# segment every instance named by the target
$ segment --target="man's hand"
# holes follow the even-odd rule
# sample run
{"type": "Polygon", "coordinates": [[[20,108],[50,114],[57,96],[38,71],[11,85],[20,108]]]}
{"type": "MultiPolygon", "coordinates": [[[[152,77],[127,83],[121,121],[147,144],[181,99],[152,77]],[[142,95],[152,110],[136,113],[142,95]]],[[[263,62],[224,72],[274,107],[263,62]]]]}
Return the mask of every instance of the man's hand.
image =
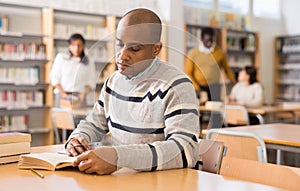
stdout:
{"type": "Polygon", "coordinates": [[[77,156],[85,151],[89,150],[88,142],[86,141],[84,137],[75,137],[73,138],[67,143],[66,147],[66,151],[69,157],[70,156],[77,156]]]}
{"type": "Polygon", "coordinates": [[[86,173],[96,173],[100,175],[105,175],[110,174],[117,170],[117,154],[114,148],[110,147],[104,147],[94,150],[87,151],[79,155],[75,161],[73,165],[74,166],[78,166],[79,170],[86,173]]]}

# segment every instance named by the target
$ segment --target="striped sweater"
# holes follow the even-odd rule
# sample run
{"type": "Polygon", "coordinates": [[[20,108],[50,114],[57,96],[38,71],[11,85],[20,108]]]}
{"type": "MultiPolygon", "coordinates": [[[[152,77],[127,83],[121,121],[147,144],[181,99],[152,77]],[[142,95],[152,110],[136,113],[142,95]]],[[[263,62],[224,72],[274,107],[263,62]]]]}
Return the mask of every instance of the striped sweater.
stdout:
{"type": "Polygon", "coordinates": [[[159,61],[154,64],[151,70],[139,78],[134,80],[126,80],[126,77],[117,71],[107,80],[102,90],[98,101],[94,106],[93,110],[78,126],[71,135],[69,139],[80,134],[84,136],[89,142],[99,141],[108,130],[111,135],[111,139],[118,156],[118,167],[126,167],[142,171],[148,171],[177,168],[194,167],[198,156],[198,152],[197,137],[199,133],[198,104],[192,83],[185,74],[174,67],[168,64],[159,61]]]}

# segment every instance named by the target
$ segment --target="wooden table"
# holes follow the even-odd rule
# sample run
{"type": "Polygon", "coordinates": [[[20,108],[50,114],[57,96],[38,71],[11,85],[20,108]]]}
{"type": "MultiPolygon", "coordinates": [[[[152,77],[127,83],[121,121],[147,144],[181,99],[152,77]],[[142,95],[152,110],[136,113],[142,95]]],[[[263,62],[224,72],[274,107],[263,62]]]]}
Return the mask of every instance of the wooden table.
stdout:
{"type": "Polygon", "coordinates": [[[246,126],[236,127],[226,128],[222,128],[222,130],[230,131],[249,132],[253,133],[257,135],[263,139],[266,144],[266,147],[270,149],[276,149],[277,151],[276,163],[281,165],[281,151],[286,151],[300,153],[300,125],[292,124],[274,123],[276,124],[266,124],[258,125],[246,126]]]}
{"type": "Polygon", "coordinates": [[[280,105],[270,106],[264,106],[257,108],[247,108],[248,113],[251,114],[258,116],[260,116],[264,118],[266,118],[267,115],[274,114],[282,113],[287,112],[292,114],[293,116],[294,123],[297,124],[299,123],[298,117],[295,112],[299,112],[300,110],[300,106],[298,105],[292,106],[294,105],[288,105],[278,104],[280,105]]]}
{"type": "MultiPolygon", "coordinates": [[[[282,189],[260,184],[249,182],[236,180],[218,175],[191,169],[181,169],[151,172],[135,172],[124,170],[114,174],[114,175],[101,176],[81,173],[76,169],[64,169],[56,171],[47,171],[37,170],[45,176],[43,180],[29,170],[21,170],[17,168],[17,163],[12,164],[2,165],[0,167],[0,179],[1,191],[30,191],[34,190],[51,191],[60,190],[65,191],[69,190],[74,191],[80,191],[87,190],[91,191],[95,190],[118,191],[150,190],[163,191],[169,190],[173,191],[192,190],[211,191],[240,190],[255,191],[259,190],[270,191],[277,191],[282,189]]],[[[55,152],[62,149],[62,144],[58,146],[51,147],[38,147],[37,149],[33,149],[33,152],[43,152],[47,151],[51,152],[55,152]]]]}
{"type": "MultiPolygon", "coordinates": [[[[256,108],[246,108],[248,113],[254,115],[259,119],[263,119],[264,121],[263,123],[267,123],[265,121],[270,122],[271,121],[266,118],[272,114],[276,114],[286,112],[291,113],[293,116],[294,123],[297,124],[299,123],[298,118],[298,117],[295,112],[299,112],[300,110],[300,105],[294,105],[296,106],[290,105],[286,105],[278,104],[280,105],[270,106],[264,106],[256,108]]],[[[200,113],[201,112],[224,112],[224,107],[218,108],[211,108],[204,106],[199,106],[200,113]]]]}

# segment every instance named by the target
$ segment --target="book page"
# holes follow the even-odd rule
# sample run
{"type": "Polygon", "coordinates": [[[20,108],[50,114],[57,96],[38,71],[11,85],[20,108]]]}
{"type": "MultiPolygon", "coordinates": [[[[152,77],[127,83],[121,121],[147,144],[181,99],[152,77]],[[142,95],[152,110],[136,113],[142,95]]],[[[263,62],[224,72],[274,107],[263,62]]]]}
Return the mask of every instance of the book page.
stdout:
{"type": "Polygon", "coordinates": [[[20,159],[19,164],[18,163],[19,168],[29,168],[42,169],[53,170],[69,166],[72,166],[74,160],[75,162],[76,158],[77,157],[68,157],[70,156],[54,153],[40,153],[38,154],[31,154],[21,155],[20,159]]]}

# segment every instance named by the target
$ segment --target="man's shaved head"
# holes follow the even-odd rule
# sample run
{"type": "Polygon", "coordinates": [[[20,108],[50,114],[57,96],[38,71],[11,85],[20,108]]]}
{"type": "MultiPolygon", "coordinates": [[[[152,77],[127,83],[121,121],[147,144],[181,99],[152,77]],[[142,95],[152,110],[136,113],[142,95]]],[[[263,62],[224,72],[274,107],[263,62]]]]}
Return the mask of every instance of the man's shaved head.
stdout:
{"type": "Polygon", "coordinates": [[[138,8],[130,11],[126,13],[125,14],[123,17],[130,17],[130,25],[136,24],[149,23],[154,23],[161,24],[161,20],[160,19],[153,11],[146,9],[142,8],[138,8]]]}
{"type": "Polygon", "coordinates": [[[128,26],[137,25],[141,24],[142,25],[148,24],[149,22],[149,26],[151,31],[151,36],[156,39],[155,40],[156,42],[160,42],[161,33],[162,29],[162,25],[161,20],[158,16],[157,14],[150,10],[142,8],[137,8],[139,9],[135,9],[128,12],[123,16],[120,22],[123,22],[123,25],[128,26]]]}

